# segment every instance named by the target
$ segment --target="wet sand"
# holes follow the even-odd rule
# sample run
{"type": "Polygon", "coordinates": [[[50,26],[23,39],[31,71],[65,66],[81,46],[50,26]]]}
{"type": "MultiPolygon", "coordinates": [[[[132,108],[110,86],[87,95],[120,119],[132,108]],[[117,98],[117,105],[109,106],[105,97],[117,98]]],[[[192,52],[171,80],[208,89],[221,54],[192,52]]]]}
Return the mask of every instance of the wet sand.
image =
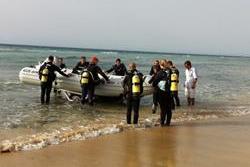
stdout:
{"type": "Polygon", "coordinates": [[[73,142],[44,148],[46,149],[23,152],[0,154],[0,167],[17,167],[21,166],[30,167],[46,167],[50,166],[57,167],[104,166],[117,166],[121,167],[126,166],[162,166],[167,167],[175,166],[196,167],[200,166],[204,167],[209,166],[234,166],[250,166],[250,140],[250,116],[237,117],[212,120],[188,122],[176,124],[172,127],[160,128],[155,128],[143,130],[133,130],[114,135],[104,136],[98,138],[77,142],[73,142]]]}

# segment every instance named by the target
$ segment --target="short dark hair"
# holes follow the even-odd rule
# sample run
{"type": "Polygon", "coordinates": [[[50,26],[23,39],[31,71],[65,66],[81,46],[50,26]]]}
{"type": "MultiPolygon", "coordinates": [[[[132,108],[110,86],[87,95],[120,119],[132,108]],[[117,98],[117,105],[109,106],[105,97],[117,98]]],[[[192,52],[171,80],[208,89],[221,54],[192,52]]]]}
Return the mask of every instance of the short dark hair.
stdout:
{"type": "Polygon", "coordinates": [[[173,64],[174,63],[170,60],[169,59],[168,64],[172,66],[173,64]]]}
{"type": "Polygon", "coordinates": [[[191,62],[192,61],[188,60],[186,61],[185,61],[184,65],[186,65],[191,66],[191,62]]]}
{"type": "Polygon", "coordinates": [[[85,56],[81,56],[80,59],[86,60],[86,57],[85,56]]]}
{"type": "Polygon", "coordinates": [[[54,61],[54,56],[50,55],[48,58],[48,60],[53,61],[54,61]]]}
{"type": "Polygon", "coordinates": [[[122,59],[118,58],[116,59],[116,63],[117,61],[121,62],[121,60],[122,59]]]}

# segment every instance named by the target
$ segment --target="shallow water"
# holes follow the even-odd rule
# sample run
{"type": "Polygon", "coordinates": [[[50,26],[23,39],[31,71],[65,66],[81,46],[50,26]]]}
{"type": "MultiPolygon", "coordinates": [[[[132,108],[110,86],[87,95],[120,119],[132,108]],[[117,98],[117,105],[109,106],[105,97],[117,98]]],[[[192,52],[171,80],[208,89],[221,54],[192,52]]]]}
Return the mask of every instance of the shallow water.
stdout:
{"type": "MultiPolygon", "coordinates": [[[[132,52],[119,52],[57,48],[33,47],[9,46],[0,46],[0,92],[0,141],[7,140],[14,140],[18,137],[23,137],[36,134],[52,133],[64,127],[74,128],[79,126],[90,127],[101,124],[108,127],[119,124],[125,119],[126,107],[112,101],[98,101],[97,105],[93,108],[87,107],[83,107],[78,103],[70,103],[58,96],[52,97],[50,106],[41,106],[39,101],[40,91],[39,87],[21,84],[18,80],[18,73],[24,67],[36,64],[51,54],[58,56],[64,57],[68,67],[73,67],[78,60],[80,55],[89,57],[95,53],[100,59],[100,66],[104,69],[108,69],[113,62],[117,57],[121,58],[125,64],[132,61],[138,62],[138,69],[145,74],[149,73],[151,62],[155,59],[160,59],[164,58],[171,59],[177,66],[181,72],[180,95],[183,106],[186,106],[183,89],[184,73],[183,62],[189,58],[198,71],[199,79],[197,90],[197,105],[194,113],[203,113],[198,118],[196,114],[188,115],[180,114],[174,119],[179,120],[190,120],[225,116],[232,115],[241,115],[248,114],[249,110],[250,88],[250,81],[249,77],[250,65],[249,67],[250,58],[242,57],[235,57],[184,55],[169,55],[132,52]]],[[[141,120],[144,124],[146,119],[152,117],[150,109],[151,101],[151,96],[143,98],[142,103],[144,107],[141,112],[141,120]]],[[[177,110],[184,112],[190,110],[185,107],[177,110]]]]}

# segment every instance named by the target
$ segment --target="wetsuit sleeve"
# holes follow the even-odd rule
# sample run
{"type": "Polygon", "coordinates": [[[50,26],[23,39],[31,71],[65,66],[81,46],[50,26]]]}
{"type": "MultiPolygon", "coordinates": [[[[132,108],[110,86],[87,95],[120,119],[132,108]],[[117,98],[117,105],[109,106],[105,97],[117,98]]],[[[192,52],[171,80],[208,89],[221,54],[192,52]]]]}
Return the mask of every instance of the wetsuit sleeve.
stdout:
{"type": "Polygon", "coordinates": [[[152,65],[149,75],[153,75],[154,74],[154,70],[152,65]]]}
{"type": "Polygon", "coordinates": [[[177,68],[176,73],[178,77],[178,84],[179,82],[179,76],[180,78],[179,74],[179,70],[177,68]]]}
{"type": "Polygon", "coordinates": [[[56,66],[54,66],[55,71],[56,71],[62,75],[66,77],[68,77],[68,75],[63,72],[62,72],[60,68],[56,66]]]}
{"type": "Polygon", "coordinates": [[[106,74],[102,71],[100,67],[99,68],[98,66],[97,71],[101,76],[103,76],[106,81],[109,81],[109,79],[106,74]]]}
{"type": "Polygon", "coordinates": [[[156,87],[161,80],[162,78],[162,73],[160,72],[158,73],[157,74],[154,79],[153,83],[153,87],[156,87]]]}
{"type": "Polygon", "coordinates": [[[127,75],[126,75],[122,83],[122,87],[125,88],[128,82],[128,80],[129,76],[127,75]]]}
{"type": "Polygon", "coordinates": [[[143,84],[144,80],[143,75],[144,74],[140,73],[141,82],[140,83],[140,92],[142,95],[143,91],[143,84]]]}
{"type": "Polygon", "coordinates": [[[80,63],[78,62],[74,68],[73,67],[73,71],[77,71],[79,68],[80,63]]]}
{"type": "Polygon", "coordinates": [[[114,66],[112,66],[109,70],[105,71],[108,73],[112,72],[114,70],[114,66]]]}
{"type": "Polygon", "coordinates": [[[124,68],[125,75],[129,74],[128,73],[126,66],[123,64],[123,68],[124,68]]]}

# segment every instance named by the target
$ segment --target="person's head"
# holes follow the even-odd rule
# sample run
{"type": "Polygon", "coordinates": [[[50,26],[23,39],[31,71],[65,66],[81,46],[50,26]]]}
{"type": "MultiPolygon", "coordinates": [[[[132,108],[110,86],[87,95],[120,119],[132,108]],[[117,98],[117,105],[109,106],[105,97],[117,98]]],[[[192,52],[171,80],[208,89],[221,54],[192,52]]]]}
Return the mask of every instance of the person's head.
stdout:
{"type": "Polygon", "coordinates": [[[115,63],[118,67],[121,63],[121,62],[120,58],[117,58],[115,62],[115,63]]]}
{"type": "Polygon", "coordinates": [[[97,57],[98,56],[93,55],[91,58],[91,62],[90,60],[91,64],[98,64],[99,60],[97,57]]]}
{"type": "Polygon", "coordinates": [[[82,64],[86,62],[86,57],[82,56],[80,57],[80,61],[82,64]]]}
{"type": "Polygon", "coordinates": [[[59,64],[63,64],[63,58],[58,58],[58,60],[59,64]]]}
{"type": "Polygon", "coordinates": [[[185,61],[184,65],[186,69],[190,69],[192,66],[192,65],[190,60],[186,60],[188,61],[185,61]]]}
{"type": "Polygon", "coordinates": [[[131,63],[128,65],[129,69],[130,71],[131,69],[131,71],[136,69],[136,65],[133,61],[133,63],[131,63]]]}
{"type": "Polygon", "coordinates": [[[160,61],[159,63],[159,60],[155,60],[153,64],[154,65],[159,65],[160,61]]]}
{"type": "Polygon", "coordinates": [[[48,62],[53,62],[54,60],[54,56],[50,55],[48,58],[48,62]]]}
{"type": "Polygon", "coordinates": [[[170,60],[167,62],[169,67],[173,67],[173,62],[170,60]]]}
{"type": "Polygon", "coordinates": [[[161,60],[159,64],[161,69],[166,69],[167,67],[167,61],[168,60],[165,59],[161,60]]]}

